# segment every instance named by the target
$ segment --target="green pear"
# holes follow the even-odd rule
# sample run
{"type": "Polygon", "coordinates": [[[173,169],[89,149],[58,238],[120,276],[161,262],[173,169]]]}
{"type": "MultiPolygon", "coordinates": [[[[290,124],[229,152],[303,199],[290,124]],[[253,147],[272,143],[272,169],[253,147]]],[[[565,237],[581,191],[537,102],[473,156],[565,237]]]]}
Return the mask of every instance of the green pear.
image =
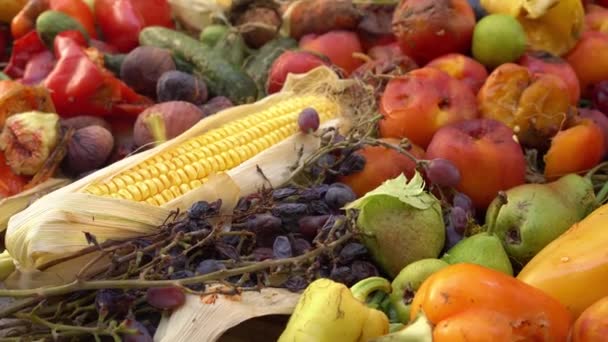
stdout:
{"type": "Polygon", "coordinates": [[[347,205],[344,209],[358,209],[357,226],[361,233],[361,241],[368,249],[372,258],[392,279],[407,265],[417,260],[438,257],[445,242],[445,233],[443,217],[439,200],[431,194],[424,190],[424,181],[417,171],[409,183],[403,174],[394,179],[388,180],[356,201],[347,205]]]}
{"type": "Polygon", "coordinates": [[[491,203],[486,214],[486,224],[494,226],[494,232],[500,239],[507,253],[513,261],[521,265],[525,264],[544,247],[563,233],[575,223],[587,216],[596,206],[596,200],[591,181],[587,178],[574,174],[569,174],[553,182],[545,184],[526,184],[515,187],[505,192],[507,203],[501,206],[498,198],[491,203]]]}
{"type": "Polygon", "coordinates": [[[441,259],[450,264],[463,263],[471,263],[476,264],[496,270],[507,274],[513,276],[513,268],[508,256],[500,240],[497,236],[487,232],[482,232],[463,239],[446,252],[441,259]]]}
{"type": "Polygon", "coordinates": [[[392,291],[390,295],[390,300],[401,323],[407,323],[410,319],[410,314],[411,304],[416,292],[425,280],[437,271],[450,265],[444,261],[439,259],[428,258],[416,261],[408,265],[402,269],[392,283],[392,291]]]}
{"type": "Polygon", "coordinates": [[[396,332],[372,339],[370,342],[433,342],[433,325],[424,314],[422,311],[411,324],[396,332]]]}

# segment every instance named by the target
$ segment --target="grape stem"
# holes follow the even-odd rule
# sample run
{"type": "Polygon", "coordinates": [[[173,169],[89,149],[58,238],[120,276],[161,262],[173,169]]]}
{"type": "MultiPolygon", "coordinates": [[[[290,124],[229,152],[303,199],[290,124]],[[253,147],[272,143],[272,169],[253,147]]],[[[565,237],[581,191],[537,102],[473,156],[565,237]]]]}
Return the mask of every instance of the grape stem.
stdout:
{"type": "Polygon", "coordinates": [[[304,261],[318,256],[325,252],[333,249],[352,237],[352,233],[348,232],[341,237],[333,242],[296,257],[272,260],[266,260],[250,265],[229,269],[225,269],[203,275],[175,280],[151,280],[135,279],[113,280],[96,280],[86,281],[78,280],[62,285],[45,287],[33,289],[0,289],[0,297],[12,297],[16,298],[31,297],[47,297],[56,296],[78,291],[95,290],[111,288],[131,289],[161,287],[180,286],[202,283],[208,281],[222,279],[246,273],[250,273],[272,268],[290,264],[298,264],[304,261]]]}

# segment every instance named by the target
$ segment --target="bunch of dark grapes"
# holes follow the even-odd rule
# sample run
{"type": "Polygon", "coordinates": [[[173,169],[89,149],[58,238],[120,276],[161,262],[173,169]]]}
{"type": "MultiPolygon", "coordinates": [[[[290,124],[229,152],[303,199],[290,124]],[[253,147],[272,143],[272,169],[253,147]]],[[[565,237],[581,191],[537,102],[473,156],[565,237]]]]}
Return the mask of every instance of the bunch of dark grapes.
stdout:
{"type": "Polygon", "coordinates": [[[467,229],[470,223],[474,218],[475,212],[472,201],[468,196],[457,191],[453,196],[451,206],[445,213],[446,240],[444,249],[448,250],[464,238],[467,229]]]}

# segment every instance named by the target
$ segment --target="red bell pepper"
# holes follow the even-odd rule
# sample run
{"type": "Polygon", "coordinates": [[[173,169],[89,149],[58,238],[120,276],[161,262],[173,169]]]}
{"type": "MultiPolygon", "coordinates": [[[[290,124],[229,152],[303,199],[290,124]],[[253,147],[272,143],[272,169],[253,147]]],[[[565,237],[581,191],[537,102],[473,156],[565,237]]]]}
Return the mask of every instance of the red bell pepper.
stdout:
{"type": "Polygon", "coordinates": [[[28,85],[35,85],[39,83],[45,79],[54,67],[55,63],[55,58],[53,52],[46,50],[33,56],[30,61],[26,65],[25,70],[22,78],[20,79],[21,83],[28,85]]]}
{"type": "Polygon", "coordinates": [[[109,71],[103,67],[103,57],[96,48],[85,48],[84,39],[78,31],[60,33],[55,39],[54,46],[57,63],[52,71],[45,80],[44,85],[49,89],[58,114],[64,117],[68,117],[86,114],[98,116],[123,115],[135,116],[152,104],[151,100],[138,94],[117,78],[109,71]],[[81,37],[82,41],[75,39],[74,35],[81,37]]]}
{"type": "Polygon", "coordinates": [[[46,51],[48,50],[35,31],[31,31],[20,38],[14,41],[13,46],[12,53],[7,66],[4,71],[9,76],[14,79],[17,79],[23,77],[28,63],[33,57],[42,52],[46,51]]]}
{"type": "Polygon", "coordinates": [[[148,26],[163,26],[169,28],[174,28],[174,24],[171,17],[171,10],[170,6],[166,0],[95,0],[95,12],[97,21],[106,41],[111,45],[115,46],[120,52],[128,52],[138,46],[139,32],[144,28],[148,26]]]}

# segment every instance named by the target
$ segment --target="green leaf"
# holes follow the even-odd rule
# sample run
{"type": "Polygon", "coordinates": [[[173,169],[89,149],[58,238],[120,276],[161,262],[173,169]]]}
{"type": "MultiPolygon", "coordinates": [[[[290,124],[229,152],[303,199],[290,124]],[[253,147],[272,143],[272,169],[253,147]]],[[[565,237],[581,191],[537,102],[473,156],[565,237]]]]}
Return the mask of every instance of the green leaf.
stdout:
{"type": "Polygon", "coordinates": [[[408,183],[406,176],[402,174],[394,179],[387,180],[377,188],[369,192],[359,199],[348,204],[344,209],[362,209],[369,201],[386,196],[392,197],[417,209],[424,210],[429,208],[438,201],[435,197],[424,190],[425,184],[423,179],[417,170],[414,176],[408,183]]]}

